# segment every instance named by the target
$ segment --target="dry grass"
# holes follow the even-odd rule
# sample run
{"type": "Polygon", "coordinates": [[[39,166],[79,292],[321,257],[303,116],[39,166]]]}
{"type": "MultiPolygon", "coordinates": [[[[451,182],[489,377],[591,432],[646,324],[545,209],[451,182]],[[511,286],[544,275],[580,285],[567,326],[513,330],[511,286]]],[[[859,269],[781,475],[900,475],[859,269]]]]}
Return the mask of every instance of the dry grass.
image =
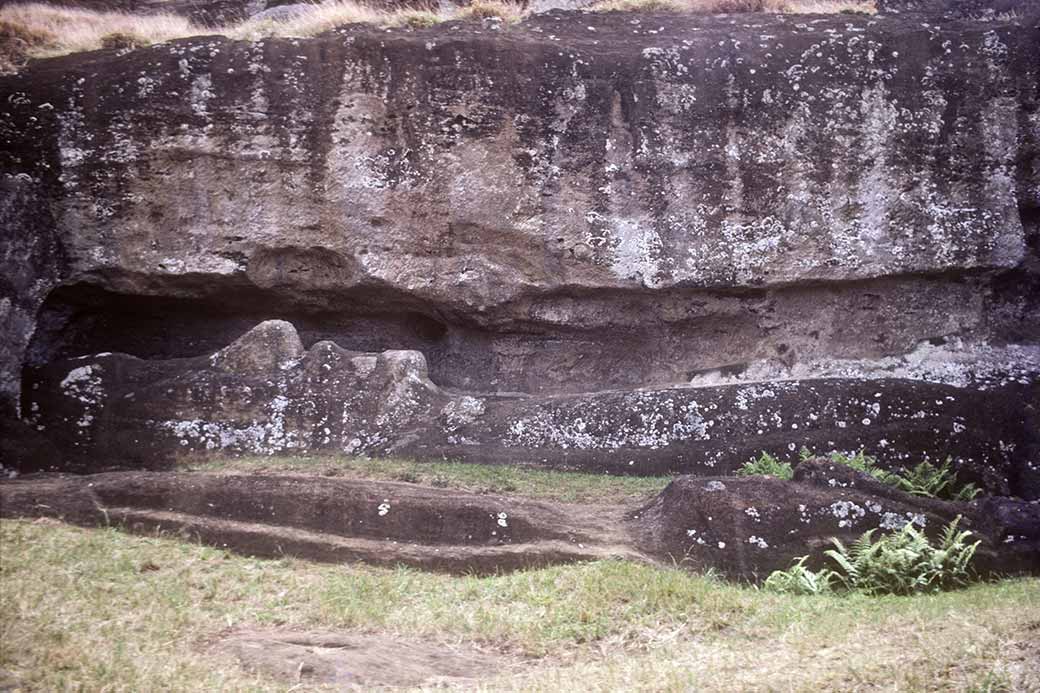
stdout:
{"type": "Polygon", "coordinates": [[[12,71],[25,63],[34,52],[53,40],[53,36],[31,25],[4,19],[0,19],[0,73],[12,71]]]}
{"type": "MultiPolygon", "coordinates": [[[[428,27],[447,20],[483,20],[496,18],[508,24],[521,20],[526,13],[518,3],[499,0],[476,0],[469,6],[445,12],[409,9],[388,11],[353,0],[327,0],[286,22],[248,20],[238,25],[216,28],[198,26],[182,17],[167,14],[137,15],[115,12],[105,12],[37,3],[11,4],[0,7],[0,71],[11,71],[31,59],[99,49],[105,47],[132,48],[190,36],[219,33],[236,39],[255,40],[269,36],[308,37],[348,24],[363,23],[384,26],[428,27]]],[[[801,13],[874,12],[874,0],[605,0],[588,11],[676,12],[704,14],[748,12],[801,13]]]]}
{"type": "Polygon", "coordinates": [[[225,33],[233,38],[256,40],[265,36],[279,35],[295,37],[313,36],[340,26],[358,23],[381,24],[387,19],[387,13],[356,2],[336,0],[315,5],[295,18],[285,22],[279,22],[260,20],[246,20],[243,24],[225,29],[225,33]]]}
{"type": "Polygon", "coordinates": [[[103,47],[107,41],[140,46],[206,33],[204,28],[193,24],[186,18],[170,14],[138,15],[116,12],[102,12],[85,9],[35,3],[3,5],[0,9],[0,64],[6,63],[8,67],[20,65],[27,57],[40,58],[92,50],[103,47]]]}
{"type": "Polygon", "coordinates": [[[507,23],[519,22],[524,16],[525,12],[522,6],[516,3],[493,0],[473,0],[470,4],[458,10],[453,18],[481,20],[488,19],[499,19],[507,23]]]}
{"type": "Polygon", "coordinates": [[[617,561],[605,561],[488,577],[462,577],[351,565],[318,565],[292,560],[260,561],[173,539],[129,536],[114,530],[75,528],[51,521],[0,521],[0,670],[8,670],[30,690],[77,690],[106,691],[287,690],[291,688],[244,673],[231,658],[216,654],[206,645],[229,628],[329,628],[478,643],[535,659],[519,674],[492,675],[481,690],[571,691],[648,691],[814,691],[819,690],[1040,691],[1040,579],[1024,579],[980,585],[961,591],[917,597],[799,597],[775,595],[675,570],[617,561]]]}

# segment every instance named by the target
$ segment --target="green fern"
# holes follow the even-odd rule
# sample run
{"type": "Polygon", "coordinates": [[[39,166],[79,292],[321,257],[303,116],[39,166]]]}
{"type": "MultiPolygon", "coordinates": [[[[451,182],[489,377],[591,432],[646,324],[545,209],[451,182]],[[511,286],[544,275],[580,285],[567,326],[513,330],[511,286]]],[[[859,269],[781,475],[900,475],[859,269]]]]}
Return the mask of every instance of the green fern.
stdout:
{"type": "MultiPolygon", "coordinates": [[[[875,458],[866,454],[863,449],[852,455],[832,451],[829,457],[832,462],[844,465],[865,473],[882,482],[914,495],[948,500],[969,501],[980,495],[981,491],[973,482],[958,487],[956,481],[956,472],[951,468],[952,461],[949,457],[942,465],[937,466],[925,461],[908,470],[904,468],[897,472],[890,472],[879,467],[875,458]]],[[[800,455],[803,460],[812,456],[812,452],[803,447],[800,455]]]]}
{"type": "Polygon", "coordinates": [[[926,461],[921,463],[909,470],[902,470],[902,474],[896,475],[897,481],[894,485],[907,492],[916,495],[951,500],[969,501],[975,498],[980,492],[979,488],[970,483],[956,488],[956,472],[951,469],[951,459],[947,458],[942,465],[936,466],[926,461]]]}
{"type": "Polygon", "coordinates": [[[884,483],[892,485],[896,485],[899,476],[877,466],[876,458],[872,456],[866,455],[864,450],[861,450],[851,456],[835,451],[830,454],[830,458],[832,462],[846,466],[867,474],[884,483]]]}
{"type": "Polygon", "coordinates": [[[971,531],[957,529],[960,515],[944,529],[937,545],[933,545],[924,534],[909,523],[899,531],[874,540],[875,529],[868,531],[847,547],[838,539],[832,539],[835,548],[825,552],[840,568],[837,577],[846,589],[860,591],[869,594],[892,594],[905,595],[920,592],[932,592],[964,585],[971,581],[970,563],[980,542],[968,543],[971,531]]]}
{"type": "Polygon", "coordinates": [[[826,569],[814,571],[804,565],[809,556],[802,556],[788,569],[784,571],[773,571],[767,578],[763,584],[763,588],[769,591],[783,594],[806,595],[816,595],[831,592],[834,580],[839,577],[834,571],[826,569]]]}
{"type": "Polygon", "coordinates": [[[763,451],[760,458],[746,462],[741,468],[736,471],[736,475],[741,476],[771,476],[783,479],[789,480],[793,478],[793,468],[788,462],[781,462],[771,455],[763,451]]]}

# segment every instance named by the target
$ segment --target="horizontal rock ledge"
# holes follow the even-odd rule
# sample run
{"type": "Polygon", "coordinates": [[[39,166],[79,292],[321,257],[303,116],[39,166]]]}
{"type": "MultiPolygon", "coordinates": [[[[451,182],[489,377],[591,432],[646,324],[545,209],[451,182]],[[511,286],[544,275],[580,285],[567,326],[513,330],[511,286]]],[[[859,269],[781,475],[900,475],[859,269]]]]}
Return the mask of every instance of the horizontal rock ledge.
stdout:
{"type": "Polygon", "coordinates": [[[898,492],[846,467],[816,460],[801,464],[798,482],[758,477],[679,477],[648,503],[633,507],[559,504],[509,496],[485,495],[395,483],[338,480],[324,477],[120,472],[77,477],[45,474],[17,481],[0,481],[0,514],[4,517],[55,517],[83,525],[113,525],[148,534],[160,529],[250,555],[291,556],[331,562],[362,561],[391,566],[401,564],[456,573],[491,573],[609,557],[662,563],[699,571],[711,569],[731,578],[760,580],[803,554],[818,562],[833,536],[848,544],[869,529],[896,530],[909,523],[934,538],[955,518],[981,542],[974,565],[981,574],[1040,571],[1040,506],[1000,497],[961,503],[925,499],[898,492]]]}
{"type": "Polygon", "coordinates": [[[992,493],[1037,497],[1038,475],[1030,463],[1036,448],[1036,431],[1024,402],[1036,397],[1036,382],[1014,383],[988,390],[903,379],[829,378],[701,387],[604,391],[556,396],[468,393],[442,388],[429,379],[425,357],[417,351],[352,352],[325,341],[304,350],[291,323],[269,320],[229,346],[206,357],[148,361],[117,353],[54,362],[34,372],[27,398],[30,425],[57,444],[73,469],[96,469],[100,466],[164,467],[187,455],[361,455],[463,460],[589,470],[620,474],[728,474],[763,450],[793,460],[803,447],[820,452],[867,449],[888,467],[951,459],[963,482],[974,481],[992,493]]]}

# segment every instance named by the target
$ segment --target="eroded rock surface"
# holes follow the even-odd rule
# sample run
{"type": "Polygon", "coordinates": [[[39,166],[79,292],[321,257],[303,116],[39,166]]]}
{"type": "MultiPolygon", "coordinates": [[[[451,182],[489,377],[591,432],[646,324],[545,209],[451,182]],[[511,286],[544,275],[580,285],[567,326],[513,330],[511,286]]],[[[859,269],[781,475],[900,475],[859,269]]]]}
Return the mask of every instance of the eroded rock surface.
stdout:
{"type": "Polygon", "coordinates": [[[667,554],[697,570],[714,568],[728,575],[763,578],[774,570],[788,568],[793,557],[809,555],[819,562],[825,549],[833,548],[832,537],[848,545],[869,530],[894,531],[910,523],[934,538],[954,519],[961,517],[960,526],[970,528],[982,542],[974,558],[977,569],[1009,572],[1040,569],[1040,504],[1008,501],[1003,514],[995,512],[990,500],[967,503],[948,502],[908,495],[845,466],[819,459],[798,465],[794,482],[762,477],[699,478],[686,475],[673,481],[660,495],[632,516],[645,544],[656,547],[657,554],[667,554]]]}
{"type": "Polygon", "coordinates": [[[112,524],[143,532],[161,529],[255,556],[292,556],[328,562],[361,561],[388,566],[401,564],[457,573],[491,573],[609,557],[644,559],[644,555],[630,546],[624,526],[624,508],[608,506],[564,506],[523,498],[492,496],[388,482],[349,481],[322,477],[172,473],[117,472],[83,476],[40,475],[34,478],[0,483],[0,513],[5,517],[56,517],[82,525],[112,524]]]}
{"type": "Polygon", "coordinates": [[[911,466],[921,459],[952,459],[961,476],[994,493],[1032,496],[1037,487],[1037,469],[1019,463],[1036,433],[1020,403],[1035,394],[1035,386],[1012,384],[989,391],[901,379],[817,379],[710,387],[628,390],[553,396],[464,393],[439,387],[429,379],[423,354],[415,351],[349,352],[325,340],[305,351],[292,325],[270,320],[210,357],[149,361],[118,353],[55,362],[35,374],[34,388],[28,395],[29,421],[37,430],[60,442],[78,469],[96,469],[100,460],[158,467],[172,464],[179,456],[215,453],[256,455],[321,453],[375,456],[396,455],[571,467],[617,473],[729,473],[764,449],[794,460],[800,450],[874,450],[882,464],[911,466]]]}
{"type": "Polygon", "coordinates": [[[495,23],[449,23],[423,31],[350,26],[314,39],[247,43],[206,36],[121,54],[109,51],[37,62],[19,75],[0,79],[3,194],[3,283],[2,406],[62,446],[59,455],[34,466],[161,465],[180,450],[260,454],[311,451],[474,458],[627,471],[727,472],[758,451],[868,447],[888,464],[952,456],[962,471],[992,491],[1037,495],[1037,375],[1040,371],[1038,28],[1014,17],[983,22],[894,17],[676,16],[553,12],[505,29],[495,23]]]}
{"type": "Polygon", "coordinates": [[[956,517],[981,543],[974,564],[980,573],[1040,571],[1040,504],[1003,499],[956,503],[910,496],[845,467],[818,460],[801,464],[796,481],[759,477],[679,477],[643,507],[560,504],[508,496],[486,495],[396,483],[355,481],[305,476],[119,472],[85,476],[40,475],[24,480],[0,482],[0,514],[5,517],[59,517],[82,525],[115,525],[146,534],[160,529],[252,555],[273,556],[291,555],[323,561],[363,561],[384,565],[404,564],[442,571],[488,573],[610,557],[659,562],[698,571],[710,568],[733,578],[759,580],[806,553],[819,560],[834,536],[849,544],[869,529],[896,530],[911,522],[933,538],[956,517]]]}
{"type": "Polygon", "coordinates": [[[1036,0],[877,0],[877,11],[883,14],[913,13],[936,14],[947,17],[972,18],[982,21],[1011,16],[1017,16],[1031,19],[1040,16],[1040,2],[1036,0]]]}

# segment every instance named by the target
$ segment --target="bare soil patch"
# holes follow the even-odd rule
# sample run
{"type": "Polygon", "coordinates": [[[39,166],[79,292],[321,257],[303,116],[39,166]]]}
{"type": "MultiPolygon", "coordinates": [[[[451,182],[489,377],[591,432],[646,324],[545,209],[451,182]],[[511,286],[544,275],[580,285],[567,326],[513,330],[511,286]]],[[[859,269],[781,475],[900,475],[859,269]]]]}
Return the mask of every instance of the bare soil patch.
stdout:
{"type": "Polygon", "coordinates": [[[377,687],[402,687],[440,685],[462,685],[502,674],[506,670],[517,666],[516,662],[500,654],[481,649],[471,644],[445,644],[414,638],[393,637],[381,634],[346,634],[329,631],[307,631],[251,630],[247,629],[230,634],[218,643],[217,648],[233,653],[247,670],[290,683],[325,684],[348,690],[377,687]]]}

